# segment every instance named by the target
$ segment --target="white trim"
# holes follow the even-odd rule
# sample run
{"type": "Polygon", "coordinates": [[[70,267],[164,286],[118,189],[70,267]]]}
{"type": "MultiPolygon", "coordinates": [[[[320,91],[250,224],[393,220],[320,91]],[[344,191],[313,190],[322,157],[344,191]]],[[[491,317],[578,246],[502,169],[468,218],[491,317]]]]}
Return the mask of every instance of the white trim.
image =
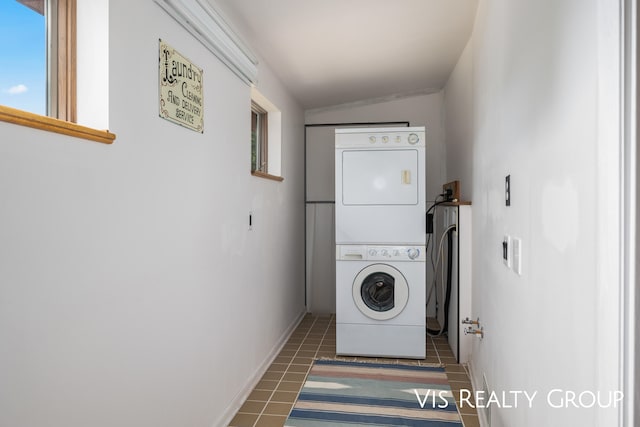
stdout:
{"type": "MultiPolygon", "coordinates": [[[[597,302],[596,311],[598,318],[594,332],[595,353],[598,368],[595,374],[597,390],[622,390],[624,383],[624,368],[622,362],[624,354],[624,299],[623,258],[624,254],[623,191],[624,138],[623,127],[623,54],[623,14],[624,0],[597,0],[597,7],[597,100],[597,130],[596,191],[597,197],[596,210],[597,302]]],[[[594,426],[622,426],[622,407],[611,410],[601,409],[594,413],[594,426]]]]}
{"type": "MultiPolygon", "coordinates": [[[[466,364],[462,364],[466,366],[468,376],[470,380],[472,387],[472,391],[475,396],[476,391],[483,390],[481,379],[484,378],[486,379],[486,375],[482,374],[480,375],[478,370],[476,369],[473,358],[466,364]]],[[[490,421],[487,417],[487,412],[484,410],[477,410],[480,427],[490,427],[490,421]]]]}
{"type": "Polygon", "coordinates": [[[226,65],[232,71],[245,82],[249,84],[257,83],[257,58],[227,23],[220,12],[207,2],[202,0],[153,0],[160,6],[226,65]]]}
{"type": "Polygon", "coordinates": [[[638,79],[637,54],[638,46],[637,19],[638,13],[636,0],[624,0],[624,80],[623,85],[624,102],[623,123],[624,138],[623,173],[621,177],[621,186],[624,190],[623,195],[624,235],[623,260],[624,300],[622,367],[623,388],[625,400],[622,416],[622,425],[626,427],[635,427],[638,416],[637,395],[639,387],[638,368],[638,356],[635,352],[636,345],[638,303],[637,298],[638,277],[637,272],[637,254],[638,230],[637,226],[638,180],[637,170],[638,160],[637,142],[638,116],[638,79]]]}

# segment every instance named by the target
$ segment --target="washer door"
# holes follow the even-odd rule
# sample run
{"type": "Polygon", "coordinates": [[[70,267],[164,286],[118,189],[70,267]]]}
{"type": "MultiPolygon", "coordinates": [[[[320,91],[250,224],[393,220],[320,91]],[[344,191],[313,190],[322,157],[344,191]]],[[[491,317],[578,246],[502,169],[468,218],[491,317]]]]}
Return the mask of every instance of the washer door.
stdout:
{"type": "Polygon", "coordinates": [[[407,281],[400,271],[390,265],[384,264],[373,264],[366,267],[358,273],[354,280],[352,289],[354,302],[360,311],[366,316],[372,319],[379,320],[388,320],[393,318],[400,314],[407,304],[409,295],[409,289],[407,281]]]}

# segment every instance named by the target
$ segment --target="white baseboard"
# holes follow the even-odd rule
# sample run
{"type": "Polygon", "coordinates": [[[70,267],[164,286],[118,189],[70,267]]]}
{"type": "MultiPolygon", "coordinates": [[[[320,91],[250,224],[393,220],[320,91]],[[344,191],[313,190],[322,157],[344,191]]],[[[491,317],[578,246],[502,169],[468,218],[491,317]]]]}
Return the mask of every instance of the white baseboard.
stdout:
{"type": "MultiPolygon", "coordinates": [[[[473,358],[467,365],[468,371],[474,394],[478,390],[482,390],[483,386],[481,380],[482,376],[478,377],[475,372],[473,364],[473,358]]],[[[486,417],[484,411],[476,409],[478,416],[479,422],[481,427],[490,427],[489,421],[486,417]]]]}
{"type": "Polygon", "coordinates": [[[224,412],[212,426],[224,427],[228,426],[231,421],[264,374],[268,369],[287,342],[289,338],[306,314],[306,306],[295,318],[293,322],[288,327],[274,346],[272,350],[267,356],[262,364],[256,370],[239,393],[236,394],[231,403],[224,412]]]}

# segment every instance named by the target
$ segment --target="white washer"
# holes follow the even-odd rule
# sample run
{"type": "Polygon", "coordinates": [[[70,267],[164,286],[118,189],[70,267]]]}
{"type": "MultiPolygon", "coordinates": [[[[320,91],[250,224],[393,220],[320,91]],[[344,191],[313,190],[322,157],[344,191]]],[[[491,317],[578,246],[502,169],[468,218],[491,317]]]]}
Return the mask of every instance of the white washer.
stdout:
{"type": "Polygon", "coordinates": [[[336,249],[336,354],[341,355],[351,355],[377,357],[410,358],[424,359],[426,355],[426,328],[425,289],[426,262],[424,246],[366,245],[338,245],[336,249]]]}
{"type": "Polygon", "coordinates": [[[335,134],[335,166],[336,244],[380,244],[425,245],[426,180],[425,127],[408,127],[404,128],[380,128],[336,129],[335,134]]]}

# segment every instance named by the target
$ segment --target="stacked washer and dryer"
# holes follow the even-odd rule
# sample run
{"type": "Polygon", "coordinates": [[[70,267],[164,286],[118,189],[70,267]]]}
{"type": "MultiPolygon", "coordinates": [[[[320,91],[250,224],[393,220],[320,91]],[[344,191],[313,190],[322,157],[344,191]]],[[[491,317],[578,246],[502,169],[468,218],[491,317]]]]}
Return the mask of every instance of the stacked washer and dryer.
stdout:
{"type": "Polygon", "coordinates": [[[337,129],[335,136],[335,175],[336,279],[336,354],[343,355],[421,359],[426,357],[426,322],[425,293],[426,271],[425,242],[426,179],[425,130],[422,126],[421,127],[337,129]]]}

